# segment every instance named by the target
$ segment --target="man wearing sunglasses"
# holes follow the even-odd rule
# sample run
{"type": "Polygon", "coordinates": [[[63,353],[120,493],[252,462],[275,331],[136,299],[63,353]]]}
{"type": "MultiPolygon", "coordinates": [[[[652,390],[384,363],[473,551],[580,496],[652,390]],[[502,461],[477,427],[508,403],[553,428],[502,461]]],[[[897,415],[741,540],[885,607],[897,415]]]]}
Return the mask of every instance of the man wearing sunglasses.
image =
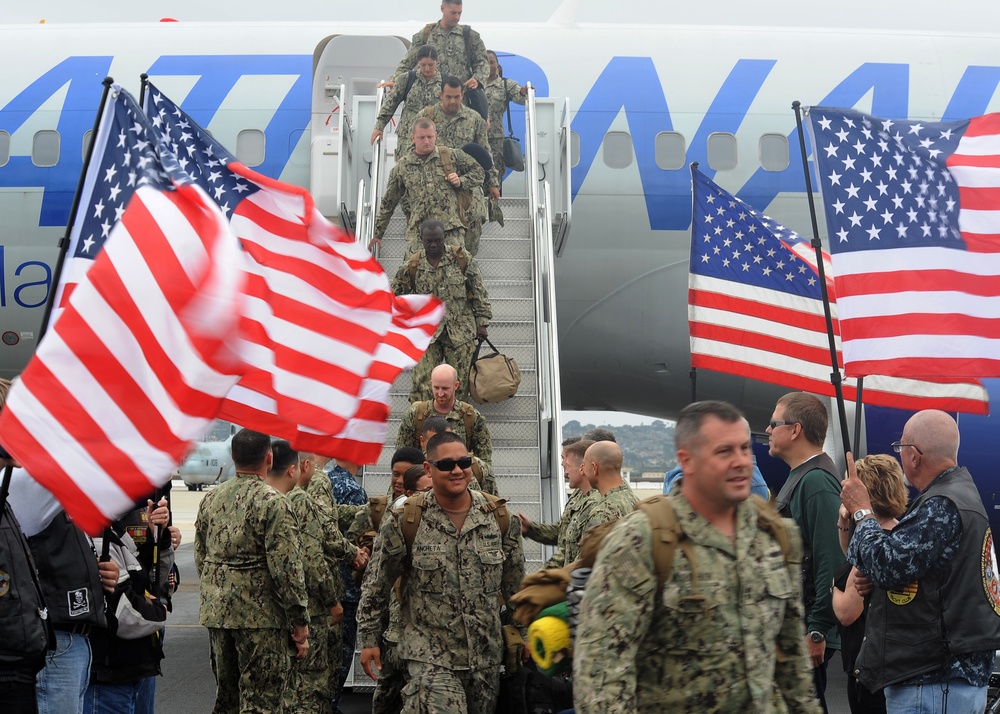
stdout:
{"type": "Polygon", "coordinates": [[[883,531],[875,520],[867,490],[854,471],[853,459],[848,455],[849,478],[843,482],[842,500],[858,524],[848,549],[848,558],[876,588],[872,594],[866,633],[855,667],[859,681],[871,690],[884,688],[888,712],[979,712],[985,709],[995,651],[1000,647],[1000,587],[992,534],[981,496],[967,469],[958,466],[959,431],[955,420],[945,412],[924,409],[906,421],[901,439],[893,444],[908,482],[920,492],[891,531],[883,531]]]}
{"type": "Polygon", "coordinates": [[[815,688],[823,710],[828,712],[825,700],[828,661],[841,644],[832,602],[832,584],[835,571],[843,564],[844,558],[835,526],[839,517],[840,497],[840,482],[834,462],[822,451],[828,425],[827,409],[817,397],[803,392],[794,392],[785,395],[778,400],[767,429],[770,454],[785,461],[791,469],[787,480],[775,499],[775,507],[785,518],[792,518],[800,528],[803,543],[802,588],[806,617],[806,643],[813,670],[815,688]]]}
{"type": "Polygon", "coordinates": [[[509,518],[506,533],[501,533],[498,517],[490,510],[487,496],[469,489],[471,458],[461,438],[452,432],[443,432],[428,440],[425,468],[432,480],[432,490],[423,496],[424,507],[411,547],[407,547],[402,525],[403,512],[397,511],[383,521],[372,565],[364,581],[359,620],[362,666],[374,680],[382,665],[377,640],[382,620],[387,617],[391,588],[398,577],[404,576],[400,588],[401,610],[399,656],[407,665],[408,681],[403,690],[404,710],[435,714],[493,714],[498,693],[500,665],[504,649],[499,612],[500,597],[507,599],[517,590],[524,573],[519,519],[509,518]]]}

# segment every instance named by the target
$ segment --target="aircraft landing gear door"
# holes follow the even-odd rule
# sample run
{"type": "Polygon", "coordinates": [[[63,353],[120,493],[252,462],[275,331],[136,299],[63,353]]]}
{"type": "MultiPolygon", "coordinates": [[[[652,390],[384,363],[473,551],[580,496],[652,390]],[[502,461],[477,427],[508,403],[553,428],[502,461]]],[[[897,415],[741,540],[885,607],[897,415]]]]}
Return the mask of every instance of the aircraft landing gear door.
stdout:
{"type": "Polygon", "coordinates": [[[370,138],[374,124],[374,116],[365,116],[361,123],[355,113],[356,97],[371,96],[373,107],[376,86],[382,79],[389,79],[407,48],[406,41],[394,36],[356,36],[338,35],[327,38],[318,45],[314,53],[314,73],[311,110],[310,189],[319,210],[330,219],[340,222],[357,206],[358,181],[363,177],[360,171],[366,151],[370,156],[370,138]]]}

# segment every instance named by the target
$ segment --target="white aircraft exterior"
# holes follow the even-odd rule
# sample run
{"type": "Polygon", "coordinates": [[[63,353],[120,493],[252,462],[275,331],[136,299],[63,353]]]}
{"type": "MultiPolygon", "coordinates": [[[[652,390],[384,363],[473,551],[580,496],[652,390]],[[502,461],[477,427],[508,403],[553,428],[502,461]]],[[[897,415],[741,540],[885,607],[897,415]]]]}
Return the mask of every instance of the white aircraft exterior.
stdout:
{"type": "Polygon", "coordinates": [[[235,467],[231,453],[231,446],[232,436],[228,440],[216,442],[197,442],[182,462],[177,469],[177,474],[191,491],[200,490],[205,486],[226,482],[235,476],[235,467]]]}
{"type": "MultiPolygon", "coordinates": [[[[567,408],[633,411],[670,418],[691,398],[686,298],[691,206],[688,163],[695,160],[719,184],[799,233],[810,234],[792,102],[846,106],[890,117],[958,119],[999,109],[1000,36],[980,29],[1000,27],[1000,6],[980,0],[950,3],[894,2],[871,5],[855,0],[820,6],[786,2],[688,4],[640,2],[507,0],[497,3],[466,2],[465,18],[500,56],[507,77],[536,85],[538,95],[569,98],[573,142],[572,227],[556,263],[563,405],[567,408]]],[[[9,374],[21,368],[32,352],[56,254],[81,166],[85,132],[91,127],[105,74],[137,92],[142,71],[229,147],[245,129],[263,133],[266,149],[260,171],[308,187],[313,53],[330,35],[409,37],[439,15],[437,2],[329,3],[171,3],[169,14],[179,22],[158,22],[163,11],[140,3],[53,1],[5,12],[6,26],[0,26],[0,242],[1,367],[9,374]]],[[[765,421],[781,388],[725,375],[701,373],[697,398],[726,398],[742,406],[756,426],[765,421]]],[[[515,107],[515,127],[524,127],[515,107]]]]}

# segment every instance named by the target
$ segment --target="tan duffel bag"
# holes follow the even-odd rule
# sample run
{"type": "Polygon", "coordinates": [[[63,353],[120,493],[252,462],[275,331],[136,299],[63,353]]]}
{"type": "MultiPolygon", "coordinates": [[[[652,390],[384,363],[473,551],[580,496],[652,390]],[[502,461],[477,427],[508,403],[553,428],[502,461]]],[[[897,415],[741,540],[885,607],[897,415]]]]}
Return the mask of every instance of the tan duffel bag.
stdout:
{"type": "Polygon", "coordinates": [[[470,393],[473,400],[481,404],[494,403],[508,399],[516,394],[521,381],[520,370],[514,359],[500,353],[487,338],[483,338],[478,344],[473,358],[469,376],[470,393]],[[493,352],[483,356],[479,356],[484,341],[493,352]]]}

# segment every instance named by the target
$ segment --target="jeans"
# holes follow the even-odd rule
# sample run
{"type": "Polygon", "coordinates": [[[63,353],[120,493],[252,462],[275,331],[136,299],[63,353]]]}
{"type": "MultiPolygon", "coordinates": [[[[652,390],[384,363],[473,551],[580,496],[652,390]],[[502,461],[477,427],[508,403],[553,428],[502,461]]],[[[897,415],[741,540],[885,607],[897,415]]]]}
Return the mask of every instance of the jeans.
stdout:
{"type": "Polygon", "coordinates": [[[99,684],[91,683],[87,689],[84,701],[84,714],[136,714],[140,693],[144,679],[131,682],[112,684],[99,684]]]}
{"type": "Polygon", "coordinates": [[[889,714],[962,714],[984,712],[987,700],[987,686],[974,686],[965,681],[954,680],[949,682],[933,683],[918,685],[892,685],[885,687],[886,709],[889,714]]]}
{"type": "Polygon", "coordinates": [[[46,654],[46,666],[36,675],[36,692],[39,714],[70,714],[83,711],[84,696],[88,686],[91,661],[91,650],[88,638],[83,635],[56,630],[56,649],[46,654]]]}

